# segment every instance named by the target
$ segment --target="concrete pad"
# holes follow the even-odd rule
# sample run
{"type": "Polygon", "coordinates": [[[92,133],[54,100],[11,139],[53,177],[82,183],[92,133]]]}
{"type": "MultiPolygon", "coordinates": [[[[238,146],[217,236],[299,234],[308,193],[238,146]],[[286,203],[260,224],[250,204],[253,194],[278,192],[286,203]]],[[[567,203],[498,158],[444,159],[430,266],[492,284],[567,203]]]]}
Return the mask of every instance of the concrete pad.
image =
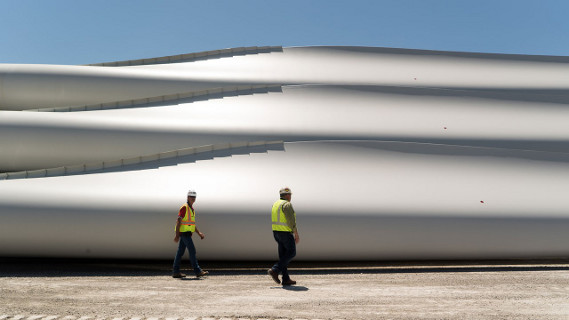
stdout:
{"type": "Polygon", "coordinates": [[[42,315],[59,315],[57,319],[69,320],[76,319],[285,319],[445,319],[467,318],[498,319],[561,319],[569,317],[569,261],[446,262],[322,264],[295,263],[289,272],[298,285],[288,287],[276,286],[266,272],[271,263],[240,266],[229,263],[200,263],[204,269],[210,271],[210,276],[199,280],[191,276],[183,280],[170,278],[169,262],[160,263],[56,262],[31,264],[4,260],[0,267],[0,314],[4,320],[17,320],[42,315]]]}

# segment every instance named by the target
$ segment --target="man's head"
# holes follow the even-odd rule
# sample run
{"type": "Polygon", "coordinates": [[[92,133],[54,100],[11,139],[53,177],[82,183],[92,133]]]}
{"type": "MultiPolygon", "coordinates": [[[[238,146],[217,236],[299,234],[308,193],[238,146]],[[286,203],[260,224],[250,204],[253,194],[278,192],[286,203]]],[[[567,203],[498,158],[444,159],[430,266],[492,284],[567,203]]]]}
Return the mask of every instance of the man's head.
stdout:
{"type": "Polygon", "coordinates": [[[191,205],[195,202],[197,194],[196,193],[194,190],[189,190],[187,194],[187,202],[191,205]]]}
{"type": "Polygon", "coordinates": [[[291,201],[291,198],[292,194],[291,189],[287,187],[284,187],[279,190],[280,197],[281,199],[285,199],[289,201],[291,201]]]}

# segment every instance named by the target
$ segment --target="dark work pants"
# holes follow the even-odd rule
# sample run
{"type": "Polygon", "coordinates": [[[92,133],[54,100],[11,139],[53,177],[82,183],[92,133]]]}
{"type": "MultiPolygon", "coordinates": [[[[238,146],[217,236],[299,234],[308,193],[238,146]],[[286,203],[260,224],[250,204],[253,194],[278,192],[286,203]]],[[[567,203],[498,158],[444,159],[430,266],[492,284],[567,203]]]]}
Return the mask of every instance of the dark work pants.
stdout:
{"type": "Polygon", "coordinates": [[[202,271],[198,263],[196,256],[196,250],[191,236],[191,232],[184,232],[180,234],[179,246],[175,258],[173,266],[173,273],[180,273],[180,266],[182,257],[186,250],[187,249],[189,256],[190,261],[196,275],[197,275],[202,271]]]}
{"type": "Polygon", "coordinates": [[[277,231],[273,231],[274,238],[278,245],[279,261],[271,268],[278,273],[282,273],[283,282],[290,279],[287,268],[289,264],[296,255],[296,245],[293,233],[289,232],[277,231]]]}

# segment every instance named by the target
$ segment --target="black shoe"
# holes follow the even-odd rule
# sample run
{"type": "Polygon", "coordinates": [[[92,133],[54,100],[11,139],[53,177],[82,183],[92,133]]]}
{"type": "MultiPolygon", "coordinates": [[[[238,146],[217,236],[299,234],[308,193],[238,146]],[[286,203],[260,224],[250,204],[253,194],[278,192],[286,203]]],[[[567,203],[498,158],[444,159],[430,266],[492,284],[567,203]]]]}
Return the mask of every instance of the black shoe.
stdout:
{"type": "Polygon", "coordinates": [[[277,273],[272,269],[268,269],[268,273],[277,284],[281,284],[281,282],[278,277],[278,273],[277,273]]]}
{"type": "Polygon", "coordinates": [[[195,276],[199,278],[200,277],[202,277],[207,275],[210,273],[207,271],[203,271],[203,270],[198,274],[195,276]]]}
{"type": "Polygon", "coordinates": [[[179,272],[177,273],[173,273],[172,276],[174,278],[182,278],[186,277],[186,275],[179,272]]]}
{"type": "Polygon", "coordinates": [[[285,286],[295,285],[297,282],[293,280],[289,279],[285,280],[283,280],[282,285],[285,286]]]}

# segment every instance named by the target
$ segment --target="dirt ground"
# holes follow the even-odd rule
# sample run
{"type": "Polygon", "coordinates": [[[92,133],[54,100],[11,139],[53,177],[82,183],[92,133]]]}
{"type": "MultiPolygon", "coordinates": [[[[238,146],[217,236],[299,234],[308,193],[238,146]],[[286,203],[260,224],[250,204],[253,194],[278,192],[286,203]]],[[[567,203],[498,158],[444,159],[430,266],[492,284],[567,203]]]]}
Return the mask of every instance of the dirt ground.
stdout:
{"type": "Polygon", "coordinates": [[[201,266],[211,274],[205,278],[197,279],[192,275],[182,280],[170,277],[170,262],[95,261],[0,259],[0,319],[55,319],[59,318],[110,319],[158,318],[199,319],[213,318],[286,319],[569,319],[569,261],[442,262],[308,263],[293,262],[290,273],[298,285],[287,287],[277,286],[266,273],[271,262],[240,263],[200,262],[201,266]]]}

